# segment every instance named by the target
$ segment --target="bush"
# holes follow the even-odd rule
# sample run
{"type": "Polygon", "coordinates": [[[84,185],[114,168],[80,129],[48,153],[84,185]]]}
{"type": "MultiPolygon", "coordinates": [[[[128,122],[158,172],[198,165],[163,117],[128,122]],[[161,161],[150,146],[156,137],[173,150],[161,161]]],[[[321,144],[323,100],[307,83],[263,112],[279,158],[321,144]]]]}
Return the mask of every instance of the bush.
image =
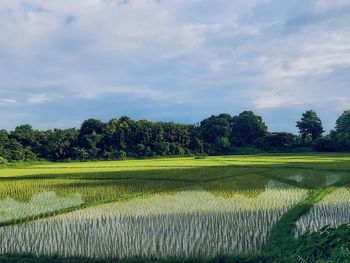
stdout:
{"type": "Polygon", "coordinates": [[[194,159],[206,159],[207,157],[207,155],[203,154],[199,154],[201,155],[197,155],[194,159]]]}
{"type": "Polygon", "coordinates": [[[349,262],[350,258],[350,253],[348,248],[350,247],[350,228],[346,225],[342,225],[337,228],[324,227],[324,228],[317,232],[309,233],[305,234],[296,241],[294,247],[294,254],[296,258],[299,258],[300,262],[321,262],[318,260],[328,260],[325,262],[349,262]]]}
{"type": "Polygon", "coordinates": [[[118,158],[121,159],[125,159],[127,156],[126,152],[122,150],[118,151],[118,158]]]}
{"type": "Polygon", "coordinates": [[[294,134],[282,132],[280,133],[271,133],[255,142],[256,146],[262,149],[267,150],[280,150],[289,149],[295,147],[297,144],[297,138],[294,134]]]}
{"type": "Polygon", "coordinates": [[[6,159],[0,156],[0,165],[7,164],[8,162],[6,159]]]}
{"type": "Polygon", "coordinates": [[[337,150],[337,146],[335,141],[330,138],[330,136],[326,136],[318,139],[314,142],[312,146],[314,150],[318,151],[327,152],[332,152],[337,150]]]}
{"type": "Polygon", "coordinates": [[[350,134],[348,133],[341,133],[331,132],[330,138],[334,141],[335,147],[337,151],[350,151],[350,134]]]}
{"type": "Polygon", "coordinates": [[[216,139],[215,146],[216,152],[223,153],[229,152],[231,147],[231,145],[228,138],[226,137],[220,137],[216,139]]]}

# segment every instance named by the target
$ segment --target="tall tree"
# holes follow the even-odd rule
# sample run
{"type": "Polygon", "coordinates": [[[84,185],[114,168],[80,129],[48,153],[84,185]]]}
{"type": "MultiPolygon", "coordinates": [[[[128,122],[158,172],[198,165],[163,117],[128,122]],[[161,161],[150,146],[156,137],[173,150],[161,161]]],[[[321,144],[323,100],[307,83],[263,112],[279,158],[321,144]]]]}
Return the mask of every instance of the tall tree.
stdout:
{"type": "Polygon", "coordinates": [[[243,145],[249,145],[254,143],[258,139],[266,136],[268,132],[267,127],[260,116],[255,115],[253,111],[245,111],[236,116],[233,118],[232,127],[232,137],[231,141],[237,141],[238,144],[243,145]]]}
{"type": "Polygon", "coordinates": [[[324,132],[322,123],[316,112],[312,110],[309,110],[302,114],[302,117],[300,121],[298,121],[296,127],[300,128],[299,129],[299,133],[301,136],[303,143],[304,141],[305,143],[308,138],[314,141],[320,137],[324,132]]]}
{"type": "Polygon", "coordinates": [[[209,150],[217,152],[224,148],[227,150],[231,146],[229,140],[232,130],[232,123],[233,117],[229,114],[224,113],[217,116],[212,115],[212,116],[204,120],[200,124],[200,128],[206,148],[209,150]]]}
{"type": "Polygon", "coordinates": [[[105,127],[105,125],[102,121],[95,119],[88,119],[82,123],[81,127],[79,131],[79,147],[84,148],[88,151],[91,158],[95,158],[99,157],[100,151],[100,145],[99,145],[102,140],[103,135],[105,127]]]}
{"type": "Polygon", "coordinates": [[[350,135],[350,110],[345,110],[342,115],[337,119],[336,124],[335,131],[338,133],[349,133],[350,135]]]}
{"type": "Polygon", "coordinates": [[[46,142],[43,148],[45,151],[45,158],[53,161],[74,158],[74,147],[76,147],[78,140],[78,130],[74,128],[64,130],[60,129],[56,129],[47,132],[46,142]]]}
{"type": "Polygon", "coordinates": [[[36,131],[34,131],[31,125],[27,124],[16,127],[15,129],[12,133],[11,131],[10,137],[16,140],[24,146],[26,147],[28,146],[32,147],[36,146],[36,131]]]}
{"type": "Polygon", "coordinates": [[[337,120],[335,130],[330,131],[330,141],[332,144],[333,150],[344,151],[350,151],[350,110],[345,110],[342,114],[337,120]]]}

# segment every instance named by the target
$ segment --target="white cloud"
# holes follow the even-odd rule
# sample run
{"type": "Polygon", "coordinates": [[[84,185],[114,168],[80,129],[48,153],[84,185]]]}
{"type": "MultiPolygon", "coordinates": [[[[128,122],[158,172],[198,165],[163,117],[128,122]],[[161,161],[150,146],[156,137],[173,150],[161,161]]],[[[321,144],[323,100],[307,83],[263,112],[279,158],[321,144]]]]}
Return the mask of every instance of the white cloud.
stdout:
{"type": "Polygon", "coordinates": [[[45,103],[53,100],[52,99],[51,97],[50,97],[46,94],[34,94],[36,95],[31,95],[27,100],[28,103],[32,104],[36,104],[45,103]]]}
{"type": "Polygon", "coordinates": [[[147,87],[139,86],[133,87],[103,87],[103,94],[100,90],[95,93],[91,91],[82,93],[80,96],[89,99],[94,99],[98,97],[108,96],[115,95],[119,95],[126,96],[130,98],[138,98],[145,99],[153,101],[180,101],[184,95],[183,93],[174,91],[169,91],[169,92],[147,87]]]}
{"type": "Polygon", "coordinates": [[[274,81],[286,79],[296,79],[307,76],[320,75],[328,74],[338,67],[350,67],[350,28],[344,25],[343,21],[332,18],[324,21],[305,26],[299,30],[283,36],[261,43],[260,49],[262,50],[261,55],[257,58],[256,63],[262,70],[265,77],[274,81]]]}
{"type": "Polygon", "coordinates": [[[6,99],[0,98],[0,106],[4,105],[15,104],[17,103],[17,101],[13,99],[6,99]]]}
{"type": "MultiPolygon", "coordinates": [[[[247,12],[256,5],[256,1],[237,1],[230,3],[222,0],[216,4],[209,4],[214,10],[207,9],[216,21],[211,21],[201,10],[203,3],[197,0],[185,1],[174,0],[161,2],[146,0],[130,1],[126,4],[121,5],[119,1],[102,1],[98,0],[70,1],[54,0],[50,1],[36,0],[28,0],[20,2],[5,0],[0,5],[0,9],[9,10],[0,15],[1,26],[0,39],[7,39],[0,46],[1,50],[13,61],[22,64],[23,72],[18,72],[30,88],[36,84],[38,78],[45,79],[58,83],[62,88],[84,95],[85,90],[93,90],[93,94],[106,93],[111,85],[125,86],[118,76],[123,68],[131,75],[145,64],[157,66],[168,60],[181,59],[192,56],[194,63],[200,63],[205,69],[206,57],[210,57],[215,51],[208,42],[216,38],[224,39],[234,36],[256,34],[258,29],[254,26],[237,24],[238,13],[247,12]],[[30,66],[30,70],[40,69],[40,73],[35,76],[25,73],[26,66],[30,66]],[[73,22],[67,26],[65,22],[67,17],[74,17],[73,22]],[[100,72],[98,64],[108,72],[106,74],[100,72]],[[91,70],[85,68],[92,64],[97,64],[91,70]],[[220,16],[214,9],[221,10],[220,16]],[[116,70],[111,70],[110,66],[116,70]]],[[[15,82],[16,76],[11,76],[10,82],[15,82]]]]}
{"type": "MultiPolygon", "coordinates": [[[[345,83],[350,83],[349,75],[341,72],[350,69],[350,18],[342,13],[337,15],[350,2],[342,0],[321,0],[306,4],[302,0],[283,2],[275,0],[202,1],[196,0],[170,0],[164,1],[142,0],[131,0],[124,4],[118,0],[49,0],[1,0],[0,5],[0,92],[3,97],[12,97],[30,104],[38,104],[42,107],[61,96],[78,100],[85,99],[101,101],[106,97],[113,97],[117,100],[141,101],[150,105],[163,103],[164,107],[180,102],[195,105],[198,111],[211,112],[210,104],[216,110],[231,111],[238,106],[244,105],[258,109],[281,108],[317,103],[327,104],[330,100],[337,101],[338,97],[350,98],[350,92],[345,83]]],[[[9,104],[0,100],[0,105],[9,104]]],[[[342,105],[348,103],[345,98],[342,105]]]]}
{"type": "Polygon", "coordinates": [[[349,7],[350,5],[350,1],[348,0],[318,0],[316,5],[316,9],[319,11],[326,11],[330,9],[335,8],[349,7]]]}
{"type": "MultiPolygon", "coordinates": [[[[254,82],[257,88],[249,93],[254,97],[253,104],[258,108],[281,108],[292,107],[298,105],[325,105],[335,107],[334,102],[337,101],[337,106],[348,107],[346,105],[350,96],[350,90],[345,83],[349,83],[348,77],[342,73],[350,70],[350,28],[343,25],[343,20],[335,18],[331,18],[324,21],[304,26],[299,30],[287,34],[277,39],[274,39],[261,43],[260,48],[261,52],[253,64],[257,73],[254,82]],[[340,96],[344,99],[339,100],[340,96]],[[282,89],[283,93],[279,93],[282,89]]],[[[251,48],[245,52],[253,52],[251,48]]]]}
{"type": "Polygon", "coordinates": [[[252,101],[257,109],[267,109],[285,107],[289,107],[293,106],[309,104],[313,102],[315,102],[311,99],[305,99],[301,94],[294,90],[294,91],[271,92],[257,92],[251,95],[256,98],[252,101]]]}

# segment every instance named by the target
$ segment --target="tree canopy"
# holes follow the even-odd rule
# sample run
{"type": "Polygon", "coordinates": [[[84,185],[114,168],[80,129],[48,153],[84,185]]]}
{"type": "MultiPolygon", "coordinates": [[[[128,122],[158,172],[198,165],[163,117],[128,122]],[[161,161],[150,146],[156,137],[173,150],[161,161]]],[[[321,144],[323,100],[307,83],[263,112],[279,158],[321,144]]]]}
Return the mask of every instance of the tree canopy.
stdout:
{"type": "Polygon", "coordinates": [[[54,161],[67,160],[88,160],[149,157],[156,156],[162,156],[208,154],[220,154],[233,153],[242,148],[258,148],[265,151],[276,150],[289,150],[301,146],[305,146],[305,141],[316,150],[323,151],[350,151],[350,110],[344,112],[337,120],[335,129],[328,135],[322,137],[323,129],[322,123],[315,111],[310,110],[303,113],[301,120],[296,123],[300,133],[299,137],[291,133],[279,132],[269,132],[262,118],[251,111],[245,111],[235,116],[225,113],[211,116],[194,125],[190,124],[181,124],[173,122],[152,122],[145,120],[133,120],[126,116],[106,122],[96,119],[89,119],[84,121],[79,128],[44,130],[37,130],[28,124],[18,126],[12,131],[0,130],[0,150],[1,164],[7,161],[28,161],[42,159],[54,161]]]}
{"type": "Polygon", "coordinates": [[[337,119],[336,124],[335,131],[338,133],[346,133],[350,134],[350,110],[345,110],[342,115],[337,119]]]}
{"type": "Polygon", "coordinates": [[[255,115],[253,111],[245,111],[234,117],[232,123],[232,130],[234,139],[238,142],[239,145],[246,145],[253,144],[256,140],[265,136],[269,133],[267,127],[260,116],[255,115]]]}
{"type": "Polygon", "coordinates": [[[299,132],[304,143],[307,139],[311,139],[311,141],[314,141],[320,137],[324,132],[322,123],[316,112],[312,110],[309,110],[302,114],[302,117],[300,121],[298,121],[296,126],[299,128],[299,132]]]}

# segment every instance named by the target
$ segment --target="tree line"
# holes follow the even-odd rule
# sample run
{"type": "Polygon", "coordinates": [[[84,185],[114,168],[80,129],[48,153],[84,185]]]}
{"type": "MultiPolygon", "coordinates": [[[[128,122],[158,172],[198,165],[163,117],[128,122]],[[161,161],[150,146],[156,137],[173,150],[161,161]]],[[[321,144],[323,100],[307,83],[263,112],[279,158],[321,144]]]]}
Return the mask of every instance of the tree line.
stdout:
{"type": "Polygon", "coordinates": [[[239,152],[243,149],[257,149],[263,151],[291,151],[301,147],[311,147],[317,151],[350,151],[350,110],[346,111],[338,118],[335,129],[325,136],[321,121],[314,110],[309,110],[304,113],[296,125],[299,129],[298,135],[286,132],[270,132],[261,117],[256,115],[251,111],[245,111],[236,116],[225,113],[211,116],[194,125],[182,124],[171,122],[152,122],[145,120],[136,121],[124,116],[118,119],[113,119],[107,122],[103,122],[97,119],[86,119],[79,128],[44,130],[36,130],[29,124],[18,126],[12,131],[0,130],[0,164],[9,161],[21,161],[44,160],[56,161],[69,160],[107,160],[129,158],[136,158],[160,156],[213,155],[239,152]]]}

